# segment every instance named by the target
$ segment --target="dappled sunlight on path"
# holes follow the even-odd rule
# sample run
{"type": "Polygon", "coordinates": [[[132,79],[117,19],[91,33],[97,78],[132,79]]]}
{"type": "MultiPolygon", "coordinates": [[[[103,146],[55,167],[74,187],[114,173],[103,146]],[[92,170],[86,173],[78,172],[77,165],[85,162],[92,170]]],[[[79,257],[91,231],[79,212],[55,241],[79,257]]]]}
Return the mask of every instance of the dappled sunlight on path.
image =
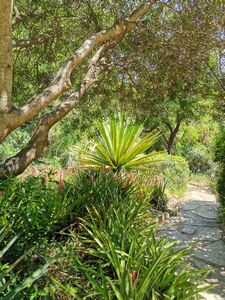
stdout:
{"type": "Polygon", "coordinates": [[[215,283],[217,284],[211,291],[202,293],[203,299],[212,300],[225,300],[225,242],[223,233],[217,220],[217,214],[218,204],[215,196],[208,187],[201,187],[193,185],[189,185],[179,216],[172,218],[164,223],[163,224],[159,234],[166,234],[169,239],[177,239],[181,242],[176,248],[180,248],[191,245],[193,245],[191,261],[195,267],[209,267],[214,269],[207,280],[208,283],[215,283]]]}

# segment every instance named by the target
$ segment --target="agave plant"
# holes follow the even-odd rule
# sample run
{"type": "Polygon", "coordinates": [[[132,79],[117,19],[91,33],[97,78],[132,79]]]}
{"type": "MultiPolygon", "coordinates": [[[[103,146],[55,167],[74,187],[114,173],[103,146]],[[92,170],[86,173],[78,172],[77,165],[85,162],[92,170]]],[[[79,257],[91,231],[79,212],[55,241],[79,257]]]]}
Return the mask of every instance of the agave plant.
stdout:
{"type": "Polygon", "coordinates": [[[76,151],[81,155],[76,161],[81,163],[76,167],[83,168],[99,168],[104,167],[112,169],[114,172],[118,172],[122,170],[130,171],[135,170],[153,170],[152,165],[162,160],[159,157],[159,152],[152,152],[148,154],[144,153],[158,140],[159,133],[155,131],[150,133],[141,139],[140,136],[143,130],[143,125],[135,125],[130,122],[125,122],[124,115],[119,118],[113,118],[108,122],[104,122],[98,121],[97,125],[98,125],[99,138],[93,145],[92,149],[85,150],[75,147],[76,151]]]}

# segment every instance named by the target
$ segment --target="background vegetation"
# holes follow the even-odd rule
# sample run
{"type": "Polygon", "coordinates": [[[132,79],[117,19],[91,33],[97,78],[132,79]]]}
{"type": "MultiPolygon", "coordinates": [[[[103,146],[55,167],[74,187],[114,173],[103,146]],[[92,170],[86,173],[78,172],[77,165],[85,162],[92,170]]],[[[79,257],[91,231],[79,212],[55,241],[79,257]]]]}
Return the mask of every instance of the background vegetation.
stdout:
{"type": "MultiPolygon", "coordinates": [[[[224,51],[224,4],[219,1],[173,1],[157,1],[140,23],[137,29],[126,37],[116,48],[105,57],[105,62],[109,67],[108,71],[100,75],[90,90],[86,92],[74,110],[51,130],[47,147],[42,157],[35,159],[28,169],[19,177],[11,177],[0,181],[0,245],[0,281],[0,297],[11,300],[18,286],[16,299],[171,299],[198,299],[199,285],[209,273],[205,270],[193,270],[186,262],[189,248],[174,252],[175,243],[169,244],[164,237],[158,238],[155,211],[167,211],[167,202],[171,196],[182,196],[186,190],[189,179],[194,176],[205,176],[209,182],[215,185],[221,206],[220,218],[225,224],[225,133],[224,114],[225,110],[224,51]],[[119,111],[127,117],[118,124],[115,116],[119,111]],[[87,164],[83,171],[78,170],[78,162],[87,164]],[[25,281],[36,271],[34,281],[25,281]]],[[[60,66],[88,37],[113,24],[132,11],[141,1],[110,0],[86,1],[34,1],[14,0],[21,19],[13,29],[14,58],[13,99],[15,106],[19,107],[49,84],[60,66]]],[[[66,92],[43,112],[14,131],[0,146],[0,163],[24,149],[38,123],[38,118],[66,99],[70,95],[66,92]]],[[[71,78],[72,89],[81,83],[88,63],[84,62],[71,78]]]]}

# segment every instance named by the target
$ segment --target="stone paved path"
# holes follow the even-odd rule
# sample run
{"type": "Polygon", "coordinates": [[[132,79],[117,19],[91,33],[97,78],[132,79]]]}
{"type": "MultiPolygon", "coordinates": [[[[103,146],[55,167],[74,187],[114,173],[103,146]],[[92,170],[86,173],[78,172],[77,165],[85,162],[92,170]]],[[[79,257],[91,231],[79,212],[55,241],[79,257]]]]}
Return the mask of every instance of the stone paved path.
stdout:
{"type": "Polygon", "coordinates": [[[181,210],[179,216],[173,217],[162,225],[160,232],[162,234],[166,234],[169,239],[177,239],[181,241],[178,247],[183,247],[189,245],[193,245],[192,256],[192,262],[195,267],[209,267],[214,269],[207,280],[210,283],[217,283],[217,285],[211,290],[202,294],[203,298],[209,300],[225,300],[225,240],[223,236],[223,232],[217,222],[217,213],[218,205],[215,196],[208,187],[202,187],[191,185],[189,185],[184,201],[181,206],[181,210]]]}

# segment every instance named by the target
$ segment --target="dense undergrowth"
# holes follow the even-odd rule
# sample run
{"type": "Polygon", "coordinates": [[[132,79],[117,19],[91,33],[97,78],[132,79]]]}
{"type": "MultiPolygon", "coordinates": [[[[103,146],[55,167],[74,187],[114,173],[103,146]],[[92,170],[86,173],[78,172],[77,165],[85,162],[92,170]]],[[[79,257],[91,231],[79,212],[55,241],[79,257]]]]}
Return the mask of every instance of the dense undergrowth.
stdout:
{"type": "MultiPolygon", "coordinates": [[[[168,243],[165,237],[158,237],[155,215],[168,210],[167,203],[169,198],[175,196],[181,197],[186,191],[188,180],[206,182],[216,190],[221,204],[220,219],[225,224],[225,141],[224,118],[224,27],[223,1],[162,1],[152,6],[145,18],[141,21],[141,16],[149,4],[145,4],[131,16],[132,21],[138,14],[141,22],[127,22],[129,15],[140,1],[28,1],[4,1],[0,22],[6,30],[0,30],[3,45],[0,57],[1,78],[0,87],[1,108],[0,113],[1,127],[0,166],[9,170],[9,174],[15,174],[15,166],[31,166],[19,177],[0,180],[0,299],[55,299],[65,299],[174,300],[199,299],[199,286],[208,272],[203,270],[193,270],[187,263],[188,249],[176,251],[176,242],[168,243]],[[35,140],[43,128],[47,128],[42,137],[35,140]],[[85,169],[85,171],[74,171],[74,166],[85,169]],[[107,121],[101,121],[106,117],[112,118],[107,121]],[[123,113],[115,116],[121,108],[123,113]],[[133,35],[127,34],[134,29],[133,35]]],[[[3,171],[1,178],[6,178],[3,171]]]]}
{"type": "Polygon", "coordinates": [[[220,215],[221,220],[225,227],[225,128],[223,127],[222,126],[220,134],[217,138],[215,148],[215,160],[219,163],[219,167],[217,173],[217,179],[216,186],[218,194],[218,197],[221,204],[220,215]]]}
{"type": "Polygon", "coordinates": [[[117,120],[113,118],[110,122],[99,123],[99,137],[93,146],[84,151],[79,150],[80,156],[76,159],[79,163],[75,168],[84,168],[86,170],[49,168],[35,165],[19,178],[10,178],[0,182],[0,225],[3,229],[0,241],[3,251],[1,256],[0,293],[3,299],[106,299],[131,300],[151,299],[155,300],[168,299],[180,300],[191,299],[199,299],[200,285],[208,274],[208,270],[194,270],[187,262],[189,249],[176,250],[177,241],[167,242],[166,237],[157,235],[156,211],[167,211],[168,196],[181,195],[185,192],[190,175],[190,169],[198,174],[203,162],[195,170],[196,160],[187,162],[183,157],[170,155],[152,149],[159,137],[158,133],[152,133],[140,138],[143,127],[132,123],[126,124],[123,116],[117,120]],[[135,169],[136,173],[130,173],[135,169]]]}
{"type": "MultiPolygon", "coordinates": [[[[17,294],[24,299],[65,299],[150,299],[166,299],[172,295],[177,299],[198,299],[198,285],[208,272],[192,270],[184,261],[187,256],[187,249],[174,252],[175,243],[167,243],[165,237],[158,238],[156,234],[156,226],[150,210],[155,207],[154,190],[160,183],[158,179],[153,180],[152,175],[147,180],[143,180],[143,175],[125,174],[119,175],[109,171],[99,171],[77,172],[66,176],[50,174],[46,177],[39,177],[30,176],[18,179],[9,178],[6,182],[1,182],[1,208],[0,220],[1,226],[12,226],[9,236],[1,241],[1,245],[5,247],[16,234],[20,235],[16,243],[7,250],[2,261],[2,266],[13,264],[15,260],[19,259],[14,271],[10,276],[15,283],[19,284],[34,271],[39,269],[54,256],[61,251],[61,255],[50,268],[48,274],[17,294]],[[20,262],[20,257],[28,250],[30,255],[23,257],[23,263],[20,262]]],[[[165,207],[164,202],[161,209],[165,207]]]]}

